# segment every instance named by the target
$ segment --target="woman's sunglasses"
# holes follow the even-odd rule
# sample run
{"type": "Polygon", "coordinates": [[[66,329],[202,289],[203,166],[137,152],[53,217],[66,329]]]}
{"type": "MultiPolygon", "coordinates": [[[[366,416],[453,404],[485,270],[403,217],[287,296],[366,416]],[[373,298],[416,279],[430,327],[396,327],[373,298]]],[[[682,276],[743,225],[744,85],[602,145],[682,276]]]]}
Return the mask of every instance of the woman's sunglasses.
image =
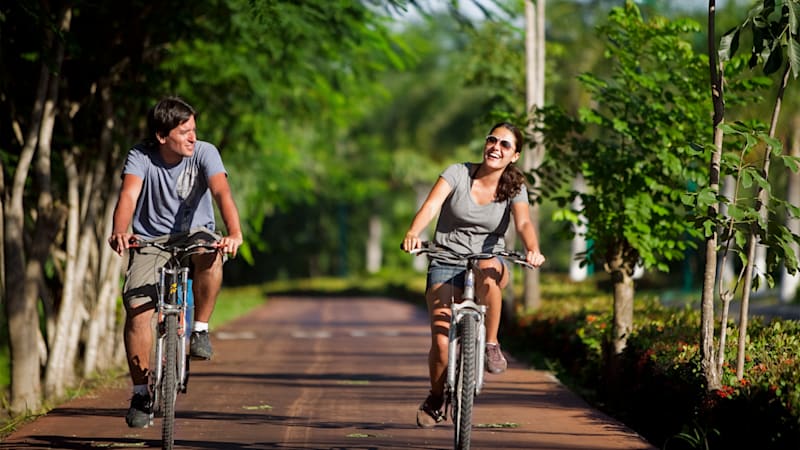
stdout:
{"type": "Polygon", "coordinates": [[[514,146],[512,142],[508,140],[501,139],[493,135],[488,135],[486,138],[486,144],[491,145],[495,145],[499,141],[501,147],[505,150],[513,150],[514,146]]]}

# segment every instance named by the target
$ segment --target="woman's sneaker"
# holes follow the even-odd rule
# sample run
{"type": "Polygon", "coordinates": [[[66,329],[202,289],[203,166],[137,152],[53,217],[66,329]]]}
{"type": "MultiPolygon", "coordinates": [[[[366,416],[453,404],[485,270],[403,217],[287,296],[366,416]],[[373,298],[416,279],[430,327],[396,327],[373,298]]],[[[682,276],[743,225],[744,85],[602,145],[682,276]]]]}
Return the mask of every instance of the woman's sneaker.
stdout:
{"type": "Polygon", "coordinates": [[[486,367],[488,371],[493,374],[498,374],[504,372],[507,368],[507,362],[502,352],[498,343],[486,343],[486,367]]]}
{"type": "Polygon", "coordinates": [[[422,428],[432,428],[437,424],[445,420],[445,415],[442,409],[443,403],[443,399],[432,394],[430,394],[418,409],[416,417],[417,425],[422,428]]]}

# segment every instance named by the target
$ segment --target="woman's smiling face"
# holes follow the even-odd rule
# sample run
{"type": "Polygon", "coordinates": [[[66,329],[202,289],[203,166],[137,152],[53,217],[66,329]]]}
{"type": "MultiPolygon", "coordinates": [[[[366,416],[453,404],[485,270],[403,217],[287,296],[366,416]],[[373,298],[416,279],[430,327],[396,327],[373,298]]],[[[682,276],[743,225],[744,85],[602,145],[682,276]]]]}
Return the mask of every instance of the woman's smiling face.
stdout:
{"type": "Polygon", "coordinates": [[[516,139],[514,133],[506,128],[501,126],[492,130],[490,134],[486,139],[483,157],[484,163],[494,168],[504,168],[508,165],[516,161],[519,157],[516,139]]]}

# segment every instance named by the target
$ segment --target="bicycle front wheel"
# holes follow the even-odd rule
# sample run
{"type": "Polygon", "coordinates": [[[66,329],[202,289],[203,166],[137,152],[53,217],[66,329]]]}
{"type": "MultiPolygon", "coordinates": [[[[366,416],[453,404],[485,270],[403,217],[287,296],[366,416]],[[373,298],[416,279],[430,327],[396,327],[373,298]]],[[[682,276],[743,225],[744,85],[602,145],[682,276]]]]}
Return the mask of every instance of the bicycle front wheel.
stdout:
{"type": "Polygon", "coordinates": [[[174,443],[174,431],[176,399],[178,390],[178,366],[179,362],[178,353],[178,316],[174,314],[169,314],[164,318],[165,334],[165,353],[163,377],[161,385],[162,395],[162,409],[163,413],[162,430],[162,448],[165,450],[172,450],[174,443]]]}
{"type": "Polygon", "coordinates": [[[453,408],[453,420],[455,427],[454,445],[456,450],[466,450],[470,448],[472,421],[472,411],[475,393],[477,348],[477,318],[470,314],[465,314],[458,324],[458,342],[460,350],[456,363],[457,365],[455,385],[455,396],[453,408]]]}

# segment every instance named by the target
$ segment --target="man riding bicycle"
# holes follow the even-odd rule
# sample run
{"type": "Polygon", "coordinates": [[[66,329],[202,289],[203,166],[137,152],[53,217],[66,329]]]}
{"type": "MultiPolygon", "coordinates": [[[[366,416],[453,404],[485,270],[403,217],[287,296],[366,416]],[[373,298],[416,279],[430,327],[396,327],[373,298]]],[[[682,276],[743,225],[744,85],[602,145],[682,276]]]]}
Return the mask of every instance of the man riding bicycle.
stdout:
{"type": "MultiPolygon", "coordinates": [[[[195,109],[178,97],[167,97],[153,106],[148,117],[148,137],[129,150],[123,172],[123,181],[114,213],[112,233],[109,239],[110,246],[120,255],[136,240],[157,240],[163,242],[193,241],[197,239],[218,241],[219,251],[195,255],[191,259],[195,316],[190,339],[190,356],[208,361],[213,354],[208,334],[208,325],[222,282],[222,267],[224,254],[235,256],[243,240],[238,211],[232,196],[225,169],[218,150],[213,144],[196,139],[195,109]],[[215,219],[212,198],[217,205],[228,233],[225,238],[215,232],[215,219]]],[[[149,362],[153,339],[151,323],[155,306],[158,268],[166,262],[168,255],[152,247],[131,250],[123,292],[126,315],[124,338],[133,391],[130,407],[125,417],[129,427],[140,428],[148,426],[152,405],[148,386],[149,362]]]]}

